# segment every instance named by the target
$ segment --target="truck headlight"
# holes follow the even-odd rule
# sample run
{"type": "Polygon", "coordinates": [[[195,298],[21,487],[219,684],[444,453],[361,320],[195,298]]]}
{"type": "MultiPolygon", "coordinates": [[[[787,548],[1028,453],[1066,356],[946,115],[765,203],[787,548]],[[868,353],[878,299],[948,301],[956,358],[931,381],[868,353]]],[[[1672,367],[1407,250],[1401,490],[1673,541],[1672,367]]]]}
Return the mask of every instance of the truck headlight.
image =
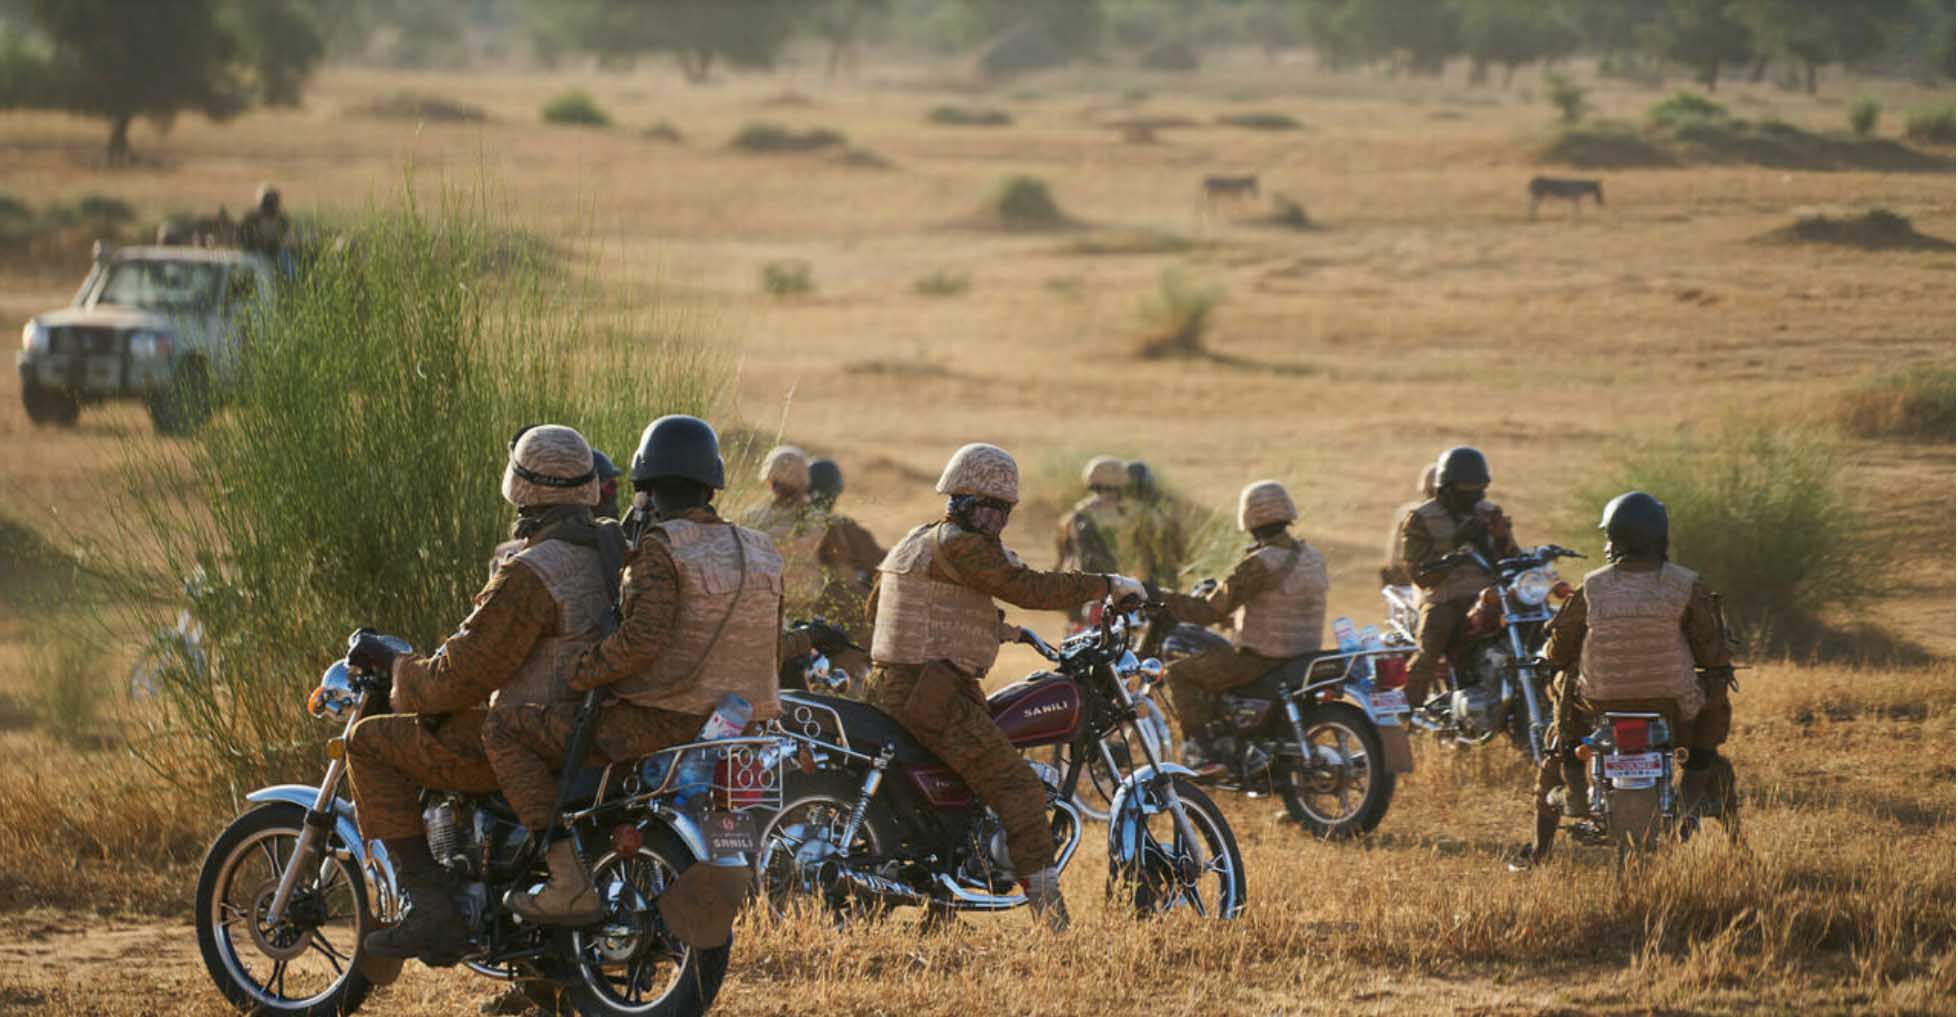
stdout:
{"type": "Polygon", "coordinates": [[[138,331],[131,334],[129,342],[129,352],[133,357],[152,358],[168,357],[172,351],[174,343],[172,337],[166,333],[147,331],[138,331]]]}
{"type": "Polygon", "coordinates": [[[48,349],[50,336],[49,330],[31,318],[23,327],[22,346],[23,350],[31,352],[42,352],[48,349]]]}

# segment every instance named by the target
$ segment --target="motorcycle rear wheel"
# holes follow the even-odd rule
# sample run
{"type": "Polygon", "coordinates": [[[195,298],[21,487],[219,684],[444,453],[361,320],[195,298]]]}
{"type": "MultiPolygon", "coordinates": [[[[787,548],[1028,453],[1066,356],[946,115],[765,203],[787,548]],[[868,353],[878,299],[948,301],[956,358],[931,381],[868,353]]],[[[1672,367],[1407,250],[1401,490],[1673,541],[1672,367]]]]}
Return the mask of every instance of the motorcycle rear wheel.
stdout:
{"type": "Polygon", "coordinates": [[[1277,782],[1289,815],[1315,836],[1327,840],[1348,840],[1372,832],[1384,818],[1392,798],[1396,775],[1389,771],[1379,734],[1363,711],[1347,703],[1322,703],[1307,709],[1301,719],[1308,744],[1301,747],[1302,759],[1286,758],[1277,782]]]}
{"type": "Polygon", "coordinates": [[[593,929],[567,930],[558,938],[570,1001],[582,1017],[700,1017],[711,1007],[725,977],[733,942],[711,950],[694,949],[670,937],[652,903],[695,860],[690,850],[669,830],[656,825],[646,829],[640,851],[627,857],[610,851],[593,864],[593,881],[613,914],[593,929]],[[620,922],[619,914],[636,912],[642,902],[648,913],[624,921],[633,931],[609,938],[604,931],[620,922]],[[670,968],[663,988],[656,986],[662,968],[670,968]],[[646,989],[658,989],[658,995],[646,996],[646,989]]]}
{"type": "Polygon", "coordinates": [[[1649,852],[1657,848],[1665,822],[1660,814],[1657,788],[1611,789],[1606,828],[1607,839],[1615,848],[1620,862],[1628,855],[1649,852]]]}
{"type": "MultiPolygon", "coordinates": [[[[774,917],[781,918],[802,907],[826,904],[826,887],[820,885],[811,865],[827,859],[860,863],[879,856],[897,845],[896,827],[881,801],[873,800],[851,845],[838,854],[834,845],[861,792],[859,782],[841,773],[820,773],[809,777],[791,777],[782,809],[773,815],[759,834],[760,849],[756,861],[756,891],[774,917]],[[824,858],[800,857],[813,849],[824,858]]],[[[839,924],[864,909],[836,910],[834,917],[839,924]]]]}

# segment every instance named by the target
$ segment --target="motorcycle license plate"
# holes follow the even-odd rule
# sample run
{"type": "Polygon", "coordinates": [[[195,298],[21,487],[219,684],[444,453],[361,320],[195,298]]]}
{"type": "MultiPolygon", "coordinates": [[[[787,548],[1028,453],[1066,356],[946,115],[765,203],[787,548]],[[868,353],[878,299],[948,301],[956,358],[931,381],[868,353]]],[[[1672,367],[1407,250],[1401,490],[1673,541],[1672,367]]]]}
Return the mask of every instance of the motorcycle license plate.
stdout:
{"type": "Polygon", "coordinates": [[[1405,692],[1399,689],[1371,692],[1369,699],[1373,711],[1377,713],[1405,713],[1410,710],[1405,692]]]}
{"type": "Polygon", "coordinates": [[[1663,776],[1662,755],[1658,751],[1638,754],[1622,755],[1607,755],[1604,759],[1604,772],[1606,777],[1621,779],[1656,779],[1663,776]]]}
{"type": "Polygon", "coordinates": [[[705,830],[711,855],[715,857],[755,853],[758,837],[755,820],[751,814],[722,811],[715,811],[706,818],[705,830]]]}

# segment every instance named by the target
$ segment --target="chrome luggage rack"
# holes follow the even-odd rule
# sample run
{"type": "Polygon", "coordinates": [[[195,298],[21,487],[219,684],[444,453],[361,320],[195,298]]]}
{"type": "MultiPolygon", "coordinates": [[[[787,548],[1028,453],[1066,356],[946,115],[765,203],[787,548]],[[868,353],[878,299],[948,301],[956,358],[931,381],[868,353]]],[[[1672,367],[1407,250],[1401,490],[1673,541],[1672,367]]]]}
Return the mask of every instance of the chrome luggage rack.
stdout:
{"type": "Polygon", "coordinates": [[[771,734],[692,742],[673,746],[628,764],[607,766],[589,808],[572,818],[581,818],[604,809],[630,808],[649,804],[678,790],[681,772],[704,755],[710,764],[707,801],[702,805],[722,812],[779,811],[784,803],[784,767],[796,757],[796,741],[780,735],[771,734]],[[614,771],[625,771],[616,780],[616,794],[608,798],[605,790],[614,786],[614,771]]]}

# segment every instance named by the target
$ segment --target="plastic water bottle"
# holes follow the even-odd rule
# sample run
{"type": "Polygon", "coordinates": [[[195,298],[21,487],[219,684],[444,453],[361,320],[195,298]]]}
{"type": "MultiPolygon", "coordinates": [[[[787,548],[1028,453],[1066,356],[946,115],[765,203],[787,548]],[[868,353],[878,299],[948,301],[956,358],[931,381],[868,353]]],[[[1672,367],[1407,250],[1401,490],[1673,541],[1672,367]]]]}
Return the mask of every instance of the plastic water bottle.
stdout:
{"type": "MultiPolygon", "coordinates": [[[[729,693],[723,696],[697,736],[696,741],[722,740],[741,736],[752,716],[752,706],[745,698],[735,693],[729,693]]],[[[697,749],[685,752],[677,777],[676,804],[683,805],[698,798],[706,798],[717,762],[713,750],[697,749]]]]}
{"type": "MultiPolygon", "coordinates": [[[[1358,636],[1359,649],[1366,652],[1382,650],[1385,645],[1377,626],[1370,624],[1361,629],[1358,636]]],[[[1361,661],[1360,673],[1367,681],[1372,681],[1375,675],[1374,658],[1368,657],[1361,661]]]]}
{"type": "Polygon", "coordinates": [[[1350,618],[1345,616],[1338,616],[1332,624],[1332,632],[1340,653],[1351,653],[1359,649],[1360,641],[1354,625],[1350,618]]]}

